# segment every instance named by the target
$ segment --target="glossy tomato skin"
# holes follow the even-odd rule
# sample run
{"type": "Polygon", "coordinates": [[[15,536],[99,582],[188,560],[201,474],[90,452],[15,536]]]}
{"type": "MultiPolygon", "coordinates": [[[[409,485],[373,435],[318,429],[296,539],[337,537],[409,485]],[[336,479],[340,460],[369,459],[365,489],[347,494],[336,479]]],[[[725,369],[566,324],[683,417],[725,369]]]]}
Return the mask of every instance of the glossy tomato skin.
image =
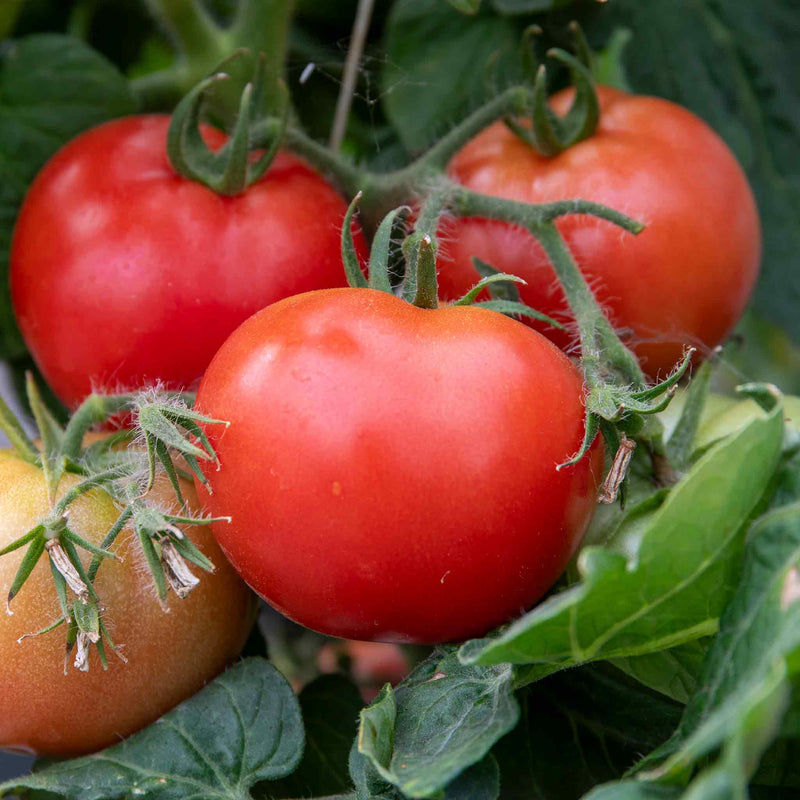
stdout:
{"type": "MultiPolygon", "coordinates": [[[[65,666],[65,628],[18,641],[20,637],[42,629],[61,616],[47,558],[42,559],[11,605],[12,616],[0,613],[0,749],[14,749],[55,758],[89,753],[115,743],[148,724],[197,691],[238,655],[254,620],[253,596],[224,558],[206,527],[193,527],[186,532],[217,567],[213,576],[202,572],[199,586],[184,600],[168,597],[169,613],[164,613],[156,600],[151,577],[132,533],[123,533],[118,551],[125,561],[103,563],[95,583],[113,638],[129,662],[125,664],[109,652],[107,672],[93,647],[88,674],[65,666]]],[[[15,457],[10,451],[0,451],[0,548],[6,546],[35,525],[48,508],[41,470],[15,457]]],[[[106,494],[99,491],[85,495],[70,506],[70,526],[97,545],[120,513],[106,494]]],[[[5,598],[25,550],[21,549],[0,558],[0,594],[5,598]]],[[[159,480],[154,490],[156,500],[167,508],[176,507],[166,480],[159,480]]],[[[183,491],[192,509],[198,508],[194,486],[184,481],[183,491]]],[[[60,493],[78,480],[69,475],[61,481],[60,493]]]]}
{"type": "MultiPolygon", "coordinates": [[[[755,202],[744,173],[727,146],[702,120],[679,106],[662,99],[632,95],[600,86],[601,121],[594,135],[550,159],[542,157],[498,121],[476,137],[450,162],[450,176],[474,191],[526,202],[541,203],[577,198],[598,202],[623,212],[648,226],[635,238],[608,222],[587,216],[564,216],[557,223],[580,267],[617,328],[625,334],[650,376],[664,375],[679,360],[684,345],[694,345],[704,354],[725,339],[743,312],[755,283],[760,261],[760,226],[755,202]]],[[[459,297],[479,278],[469,258],[478,256],[498,269],[521,276],[529,283],[520,290],[524,302],[563,321],[570,319],[565,300],[541,247],[527,233],[501,223],[471,218],[449,221],[442,231],[445,242],[439,281],[442,297],[459,297]]],[[[576,337],[539,327],[562,348],[574,343],[576,337]]],[[[555,111],[564,114],[573,95],[570,89],[553,97],[555,111]]]]}
{"type": "Polygon", "coordinates": [[[232,516],[232,522],[214,525],[214,533],[229,559],[252,588],[280,611],[301,624],[327,634],[354,639],[426,643],[460,640],[483,632],[522,613],[554,583],[577,546],[591,516],[603,464],[600,446],[576,466],[556,472],[556,466],[577,451],[583,435],[582,381],[575,367],[550,342],[520,323],[485,309],[462,307],[421,310],[390,295],[371,290],[343,289],[308,293],[279,302],[250,318],[223,345],[202,379],[196,407],[232,424],[223,434],[210,430],[222,464],[209,477],[214,494],[203,499],[209,511],[232,516]]]}
{"type": "MultiPolygon", "coordinates": [[[[170,168],[165,151],[169,116],[143,115],[110,121],[77,137],[54,156],[32,184],[17,220],[11,251],[12,300],[21,331],[46,380],[65,404],[74,408],[92,388],[125,389],[161,380],[172,388],[193,387],[225,338],[252,313],[283,297],[306,290],[346,285],[340,257],[340,231],[347,204],[323,178],[294,156],[280,152],[263,179],[238,196],[225,198],[197,183],[181,178],[170,168]]],[[[205,131],[210,143],[220,145],[221,134],[205,131]]],[[[363,238],[357,233],[357,248],[363,253],[363,238]]]]}

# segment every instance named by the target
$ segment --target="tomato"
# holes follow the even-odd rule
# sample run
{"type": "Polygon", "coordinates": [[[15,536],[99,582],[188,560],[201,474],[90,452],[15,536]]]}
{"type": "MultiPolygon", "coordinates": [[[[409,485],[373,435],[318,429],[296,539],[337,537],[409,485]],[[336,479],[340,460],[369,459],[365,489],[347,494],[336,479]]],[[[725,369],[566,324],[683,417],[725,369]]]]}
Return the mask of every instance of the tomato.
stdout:
{"type": "MultiPolygon", "coordinates": [[[[589,216],[564,216],[556,224],[616,328],[625,334],[649,376],[665,375],[681,357],[683,345],[694,345],[705,353],[725,339],[742,314],[756,280],[760,259],[760,227],[754,199],[743,171],[723,141],[698,117],[671,102],[600,87],[601,118],[596,134],[550,159],[539,155],[498,121],[469,142],[448,166],[451,177],[471,190],[525,202],[542,203],[577,198],[598,202],[625,213],[648,226],[635,238],[612,224],[589,216]]],[[[476,255],[501,271],[522,276],[529,284],[521,289],[522,299],[534,308],[563,321],[570,318],[564,298],[541,247],[526,232],[498,222],[472,218],[451,221],[441,230],[445,241],[439,281],[442,297],[456,299],[479,279],[469,258],[476,255]]],[[[572,98],[571,90],[553,97],[554,110],[564,114],[572,98]]],[[[549,328],[545,334],[564,348],[575,338],[549,328]]]]}
{"type": "MultiPolygon", "coordinates": [[[[104,672],[97,652],[92,649],[88,673],[69,668],[65,676],[65,628],[17,641],[23,636],[40,630],[61,616],[47,558],[42,558],[10,606],[13,616],[0,615],[0,749],[25,750],[51,757],[69,756],[99,750],[143,727],[198,690],[225,667],[241,650],[254,618],[252,595],[226,562],[207,527],[193,527],[186,532],[217,567],[213,574],[201,573],[200,584],[183,601],[169,595],[169,614],[163,611],[156,600],[151,577],[137,543],[121,538],[118,553],[125,561],[105,561],[98,573],[95,586],[114,640],[128,663],[108,652],[108,670],[104,672]]],[[[49,511],[42,471],[5,450],[0,453],[0,547],[6,546],[35,525],[49,511]]],[[[70,526],[79,534],[97,545],[120,514],[109,495],[99,490],[83,496],[70,506],[70,526]]],[[[6,598],[25,549],[0,557],[0,596],[6,598]]],[[[154,489],[156,502],[163,508],[176,508],[167,480],[160,480],[154,489]]],[[[197,510],[197,496],[188,480],[182,489],[191,507],[197,510]]],[[[69,474],[63,478],[58,491],[62,493],[80,479],[69,474]]]]}
{"type": "MultiPolygon", "coordinates": [[[[169,388],[192,388],[226,337],[252,313],[285,296],[312,289],[344,285],[339,237],[346,204],[328,183],[296,157],[280,152],[263,179],[240,195],[226,198],[177,175],[168,164],[165,147],[169,116],[147,115],[117,119],[88,131],[69,143],[45,166],[29,190],[16,225],[11,252],[12,300],[19,325],[31,352],[50,386],[67,406],[74,407],[94,388],[128,389],[162,380],[169,388]]],[[[208,139],[218,147],[222,135],[207,130],[208,139]]],[[[363,252],[363,239],[357,234],[358,248],[363,252]]]]}
{"type": "Polygon", "coordinates": [[[550,342],[518,322],[486,309],[458,306],[423,311],[387,293],[364,289],[333,289],[290,297],[255,314],[226,341],[208,368],[197,394],[197,409],[231,423],[224,433],[208,428],[222,466],[207,475],[214,493],[204,499],[210,513],[230,515],[233,521],[212,526],[222,549],[249,585],[269,603],[295,621],[326,634],[354,639],[428,643],[459,640],[482,633],[516,616],[542,596],[562,572],[591,518],[602,468],[601,445],[576,466],[557,471],[556,467],[577,451],[583,436],[582,380],[576,368],[550,342]]]}

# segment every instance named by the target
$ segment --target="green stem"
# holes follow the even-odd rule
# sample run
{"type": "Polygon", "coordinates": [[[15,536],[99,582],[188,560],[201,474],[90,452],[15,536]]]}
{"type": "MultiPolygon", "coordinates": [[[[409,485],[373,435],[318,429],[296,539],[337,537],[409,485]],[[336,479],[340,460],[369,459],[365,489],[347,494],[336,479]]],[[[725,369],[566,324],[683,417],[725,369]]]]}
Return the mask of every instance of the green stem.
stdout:
{"type": "Polygon", "coordinates": [[[524,113],[530,101],[531,93],[527,88],[517,86],[509,88],[495,97],[454,127],[441,139],[427,151],[408,166],[398,171],[395,175],[426,173],[443,170],[455,154],[471,139],[495,121],[509,115],[518,115],[524,113]]]}
{"type": "Polygon", "coordinates": [[[90,394],[81,404],[70,419],[65,430],[62,448],[63,456],[75,462],[79,460],[82,449],[83,438],[94,424],[105,422],[112,415],[131,402],[134,396],[129,394],[111,395],[109,396],[90,394]]]}
{"type": "Polygon", "coordinates": [[[230,29],[224,33],[228,41],[228,53],[242,47],[248,48],[254,55],[265,53],[265,108],[275,111],[279,107],[281,99],[277,85],[279,79],[283,77],[284,67],[288,45],[288,38],[294,7],[294,0],[240,0],[236,15],[230,29]]]}
{"type": "MultiPolygon", "coordinates": [[[[438,176],[450,160],[467,142],[493,122],[508,115],[522,113],[531,94],[524,87],[512,87],[499,95],[465,119],[425,153],[406,167],[385,174],[373,174],[357,167],[294,127],[287,130],[284,143],[291,150],[304,158],[330,179],[350,199],[361,190],[363,195],[360,205],[360,219],[367,234],[372,234],[389,211],[405,203],[417,192],[428,184],[433,176],[438,176]]],[[[269,118],[252,129],[251,147],[265,147],[274,136],[277,126],[275,120],[269,118]]],[[[565,209],[563,213],[571,213],[572,209],[565,209]]]]}
{"type": "Polygon", "coordinates": [[[176,46],[190,64],[206,64],[211,60],[217,64],[225,57],[226,53],[221,53],[222,38],[220,30],[198,0],[146,0],[146,4],[157,21],[161,23],[176,46]]]}
{"type": "MultiPolygon", "coordinates": [[[[333,182],[347,197],[352,198],[366,185],[371,182],[370,174],[335,154],[324,145],[315,141],[296,128],[288,128],[285,137],[285,145],[291,150],[307,160],[333,182]]],[[[273,120],[269,120],[254,127],[251,141],[257,147],[263,147],[269,139],[270,130],[274,130],[273,120]]]]}
{"type": "Polygon", "coordinates": [[[591,386],[593,378],[601,379],[610,368],[621,376],[624,382],[632,384],[636,387],[645,387],[647,382],[635,356],[619,339],[597,302],[566,244],[553,222],[543,222],[529,228],[544,249],[568,300],[578,326],[582,353],[581,359],[587,374],[587,381],[591,386]]]}

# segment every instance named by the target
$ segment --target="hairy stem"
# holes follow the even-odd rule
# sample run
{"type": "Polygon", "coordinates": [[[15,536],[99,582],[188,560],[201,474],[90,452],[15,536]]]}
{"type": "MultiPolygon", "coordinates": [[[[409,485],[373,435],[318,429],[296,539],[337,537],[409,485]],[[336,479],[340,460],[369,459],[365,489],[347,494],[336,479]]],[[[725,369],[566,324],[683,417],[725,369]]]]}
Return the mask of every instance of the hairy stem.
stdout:
{"type": "Polygon", "coordinates": [[[263,52],[266,59],[264,104],[265,108],[275,111],[280,105],[280,98],[277,86],[278,81],[283,75],[288,42],[288,37],[294,6],[294,0],[240,0],[236,15],[230,28],[226,33],[229,53],[240,47],[248,48],[255,56],[263,52]]]}

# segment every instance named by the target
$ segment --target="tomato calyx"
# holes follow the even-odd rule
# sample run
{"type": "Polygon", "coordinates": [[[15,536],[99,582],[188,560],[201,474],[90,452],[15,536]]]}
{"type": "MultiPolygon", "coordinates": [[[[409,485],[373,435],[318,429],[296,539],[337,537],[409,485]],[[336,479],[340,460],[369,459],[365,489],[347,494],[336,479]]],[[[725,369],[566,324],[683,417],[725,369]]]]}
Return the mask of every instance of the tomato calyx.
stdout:
{"type": "Polygon", "coordinates": [[[39,631],[22,637],[37,636],[66,625],[68,654],[75,650],[74,668],[88,671],[90,645],[95,645],[105,669],[109,650],[124,660],[104,621],[102,600],[95,591],[95,579],[104,562],[121,559],[112,549],[123,529],[133,530],[151,573],[157,597],[165,611],[168,588],[182,599],[199,583],[189,564],[211,573],[215,566],[191,541],[182,528],[226,520],[190,515],[177,479],[200,473],[198,459],[217,461],[200,425],[218,422],[191,411],[183,398],[169,398],[155,389],[141,395],[89,396],[63,428],[45,405],[31,374],[26,382],[28,400],[42,438],[39,447],[0,398],[0,426],[14,447],[17,458],[42,471],[49,510],[30,530],[0,550],[0,558],[25,547],[6,599],[7,614],[13,614],[11,605],[43,556],[49,562],[61,616],[39,631]],[[119,509],[119,516],[98,545],[86,539],[73,522],[73,508],[82,497],[99,491],[119,509]],[[133,412],[140,425],[138,433],[145,443],[145,448],[115,447],[120,443],[129,444],[137,432],[127,430],[95,442],[83,442],[91,427],[122,411],[133,412]],[[158,466],[169,478],[181,508],[177,514],[164,511],[148,498],[158,466]],[[181,436],[179,430],[196,438],[198,445],[181,436]]]}
{"type": "Polygon", "coordinates": [[[591,136],[595,131],[599,122],[600,110],[592,69],[591,53],[580,26],[574,20],[570,25],[576,56],[560,48],[551,48],[546,55],[568,67],[575,89],[575,96],[569,110],[563,117],[558,116],[549,105],[547,89],[547,71],[544,63],[534,66],[532,39],[542,32],[538,26],[530,26],[523,35],[522,48],[523,64],[533,83],[533,91],[530,103],[528,124],[522,124],[510,115],[505,118],[505,123],[513,133],[545,157],[555,156],[575,144],[591,136]]]}
{"type": "MultiPolygon", "coordinates": [[[[216,85],[231,78],[225,71],[218,71],[197,84],[179,103],[173,114],[167,138],[167,155],[174,170],[183,177],[201,183],[219,194],[227,196],[237,195],[262,178],[276,155],[288,121],[289,99],[287,87],[281,80],[276,81],[278,104],[275,116],[270,118],[270,130],[269,141],[264,150],[254,161],[251,155],[251,124],[264,108],[266,88],[266,59],[263,53],[257,58],[254,79],[246,85],[241,95],[236,121],[231,136],[221,149],[215,152],[205,142],[199,128],[201,108],[210,90],[216,85]]],[[[243,49],[227,59],[220,67],[248,53],[243,49]]]]}

